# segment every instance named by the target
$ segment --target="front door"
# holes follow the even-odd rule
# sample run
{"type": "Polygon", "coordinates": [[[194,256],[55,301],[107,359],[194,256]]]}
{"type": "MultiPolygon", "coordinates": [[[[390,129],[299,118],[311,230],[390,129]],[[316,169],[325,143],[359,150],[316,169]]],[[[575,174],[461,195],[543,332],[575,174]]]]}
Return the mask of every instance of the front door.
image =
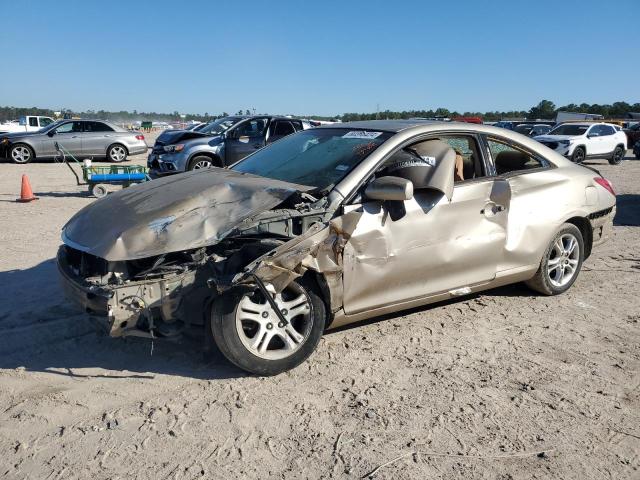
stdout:
{"type": "Polygon", "coordinates": [[[225,141],[225,163],[229,165],[245,157],[266,145],[265,140],[269,120],[268,116],[263,118],[254,118],[241,122],[227,133],[225,141]]]}
{"type": "Polygon", "coordinates": [[[505,180],[489,177],[456,184],[450,203],[442,193],[428,190],[415,192],[413,199],[402,202],[366,202],[361,205],[362,215],[345,248],[344,255],[344,306],[346,314],[354,314],[365,310],[399,304],[440,293],[486,283],[493,280],[505,247],[507,217],[510,199],[510,188],[505,180]]]}
{"type": "Polygon", "coordinates": [[[595,125],[590,128],[588,133],[589,143],[587,147],[587,154],[591,156],[605,153],[606,147],[605,142],[600,125],[595,125]]]}
{"type": "Polygon", "coordinates": [[[82,134],[82,122],[78,121],[70,121],[62,124],[53,130],[53,135],[43,135],[42,144],[42,157],[52,157],[57,154],[55,146],[56,142],[64,148],[66,152],[70,153],[78,158],[83,155],[82,134]]]}

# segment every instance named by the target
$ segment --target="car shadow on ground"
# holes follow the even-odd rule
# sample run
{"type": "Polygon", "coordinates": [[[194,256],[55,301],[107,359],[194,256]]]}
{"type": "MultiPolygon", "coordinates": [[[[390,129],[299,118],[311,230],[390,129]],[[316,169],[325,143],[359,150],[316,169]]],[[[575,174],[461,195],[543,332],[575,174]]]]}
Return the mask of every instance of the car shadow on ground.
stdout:
{"type": "Polygon", "coordinates": [[[215,351],[205,356],[203,352],[204,327],[194,327],[175,339],[111,338],[95,320],[79,310],[65,298],[58,282],[56,262],[52,259],[27,269],[0,272],[0,284],[7,287],[0,290],[0,369],[21,369],[79,378],[153,378],[157,375],[181,376],[200,379],[225,379],[243,377],[248,375],[225,360],[219,352],[215,351]]]}

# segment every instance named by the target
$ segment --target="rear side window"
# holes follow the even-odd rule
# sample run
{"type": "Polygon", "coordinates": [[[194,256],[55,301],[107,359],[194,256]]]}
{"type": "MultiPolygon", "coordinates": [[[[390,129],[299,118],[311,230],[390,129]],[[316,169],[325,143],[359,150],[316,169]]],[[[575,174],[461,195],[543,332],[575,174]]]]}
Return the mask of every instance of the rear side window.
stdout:
{"type": "Polygon", "coordinates": [[[548,166],[548,164],[530,154],[526,150],[518,148],[514,145],[498,139],[491,137],[487,139],[491,155],[498,175],[503,175],[515,172],[523,172],[534,169],[542,168],[548,166]]]}
{"type": "Polygon", "coordinates": [[[29,126],[36,127],[38,127],[38,121],[37,117],[30,117],[29,120],[29,126]]]}
{"type": "Polygon", "coordinates": [[[100,122],[95,122],[89,121],[91,122],[84,122],[85,130],[85,132],[111,132],[114,130],[113,129],[104,123],[100,122]]]}
{"type": "Polygon", "coordinates": [[[602,125],[601,128],[601,135],[606,136],[615,134],[615,129],[612,127],[608,125],[602,125]]]}
{"type": "Polygon", "coordinates": [[[293,125],[288,121],[277,121],[274,130],[274,136],[285,136],[291,134],[295,132],[293,125]]]}

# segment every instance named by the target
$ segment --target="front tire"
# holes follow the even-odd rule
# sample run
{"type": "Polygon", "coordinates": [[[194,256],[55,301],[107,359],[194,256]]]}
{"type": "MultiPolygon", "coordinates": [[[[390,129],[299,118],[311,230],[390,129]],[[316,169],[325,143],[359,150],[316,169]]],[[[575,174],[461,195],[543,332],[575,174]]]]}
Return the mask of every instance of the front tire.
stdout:
{"type": "Polygon", "coordinates": [[[583,163],[586,157],[586,152],[584,148],[582,147],[577,147],[574,151],[572,155],[571,160],[575,163],[579,164],[583,163]]]}
{"type": "Polygon", "coordinates": [[[558,295],[569,289],[579,275],[584,257],[584,242],[580,230],[573,224],[565,223],[554,237],[545,251],[538,270],[533,278],[526,282],[527,286],[536,291],[545,295],[558,295]]]}
{"type": "Polygon", "coordinates": [[[617,146],[612,155],[611,159],[609,159],[609,163],[612,165],[619,165],[622,161],[624,157],[625,153],[625,151],[622,146],[617,146]]]}
{"type": "Polygon", "coordinates": [[[14,163],[20,164],[24,164],[28,163],[35,158],[35,154],[32,148],[25,144],[18,143],[12,146],[10,150],[9,156],[14,163]]]}
{"type": "Polygon", "coordinates": [[[326,324],[326,311],[324,302],[318,294],[314,283],[306,278],[295,280],[279,294],[273,296],[289,324],[285,326],[281,325],[277,316],[258,288],[248,291],[239,289],[231,290],[213,303],[209,325],[214,340],[220,351],[229,361],[245,371],[263,376],[275,375],[294,368],[302,363],[313,353],[319,342],[326,324]]]}
{"type": "Polygon", "coordinates": [[[205,169],[209,168],[213,166],[213,162],[211,158],[207,156],[199,155],[201,156],[197,156],[190,160],[188,167],[188,170],[191,171],[192,170],[205,169]]]}
{"type": "Polygon", "coordinates": [[[118,163],[124,162],[127,158],[128,154],[126,147],[122,145],[118,144],[114,144],[109,147],[107,151],[107,157],[111,162],[118,163]]]}

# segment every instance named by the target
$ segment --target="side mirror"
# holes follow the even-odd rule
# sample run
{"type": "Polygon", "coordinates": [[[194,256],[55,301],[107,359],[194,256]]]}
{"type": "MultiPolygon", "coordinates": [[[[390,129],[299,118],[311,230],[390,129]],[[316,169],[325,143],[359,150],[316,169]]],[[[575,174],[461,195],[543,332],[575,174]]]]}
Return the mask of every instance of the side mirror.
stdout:
{"type": "Polygon", "coordinates": [[[403,201],[413,199],[413,183],[410,181],[399,177],[387,176],[374,179],[366,188],[364,194],[367,199],[383,201],[403,201]]]}
{"type": "Polygon", "coordinates": [[[47,132],[47,135],[50,137],[52,137],[56,134],[55,130],[51,130],[47,132]]]}

